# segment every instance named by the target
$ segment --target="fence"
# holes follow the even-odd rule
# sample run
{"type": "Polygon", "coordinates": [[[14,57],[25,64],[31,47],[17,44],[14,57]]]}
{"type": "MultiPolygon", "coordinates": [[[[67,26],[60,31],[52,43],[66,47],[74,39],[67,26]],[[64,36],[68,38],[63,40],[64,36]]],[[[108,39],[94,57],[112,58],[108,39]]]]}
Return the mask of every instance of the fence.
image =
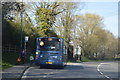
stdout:
{"type": "Polygon", "coordinates": [[[2,45],[2,52],[7,53],[19,53],[19,49],[18,46],[9,44],[6,44],[2,45]]]}
{"type": "MultiPolygon", "coordinates": [[[[3,44],[1,50],[2,48],[2,52],[5,53],[20,53],[20,49],[19,46],[10,44],[3,44]]],[[[32,50],[31,52],[32,49],[27,49],[26,53],[27,52],[28,53],[32,53],[32,50]]]]}

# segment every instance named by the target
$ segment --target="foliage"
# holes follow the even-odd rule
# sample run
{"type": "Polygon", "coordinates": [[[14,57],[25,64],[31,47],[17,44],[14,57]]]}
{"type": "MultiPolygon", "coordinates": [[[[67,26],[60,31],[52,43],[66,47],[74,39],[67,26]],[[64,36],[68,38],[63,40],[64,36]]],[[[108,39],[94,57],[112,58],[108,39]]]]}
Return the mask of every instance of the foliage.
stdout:
{"type": "Polygon", "coordinates": [[[56,17],[58,14],[62,12],[63,11],[59,11],[58,9],[59,5],[59,3],[55,2],[51,3],[47,2],[49,3],[44,2],[38,3],[40,4],[39,8],[38,6],[35,13],[36,18],[35,16],[35,19],[37,23],[37,29],[40,31],[38,32],[42,34],[40,35],[45,37],[46,36],[57,36],[55,35],[48,35],[52,33],[49,32],[53,32],[55,34],[51,29],[54,23],[55,23],[56,17]]]}
{"type": "Polygon", "coordinates": [[[17,45],[19,48],[20,44],[20,42],[21,38],[20,40],[21,33],[20,28],[21,20],[21,10],[23,14],[22,15],[23,16],[22,21],[22,37],[23,43],[21,44],[24,44],[24,38],[25,36],[29,36],[29,43],[27,43],[27,47],[28,45],[27,49],[33,52],[34,50],[35,52],[35,38],[39,36],[37,33],[36,31],[35,33],[35,28],[34,28],[31,20],[29,16],[26,11],[25,6],[26,8],[25,3],[15,2],[4,2],[6,3],[2,3],[2,8],[5,8],[1,10],[3,11],[3,16],[4,17],[2,21],[3,24],[2,27],[3,34],[2,32],[3,38],[2,37],[3,43],[3,47],[5,43],[6,44],[10,44],[17,45]]]}
{"type": "Polygon", "coordinates": [[[5,63],[12,64],[13,65],[17,64],[17,58],[19,57],[19,53],[3,53],[2,56],[2,62],[5,63]]]}
{"type": "Polygon", "coordinates": [[[112,35],[110,35],[112,34],[102,28],[103,26],[103,21],[101,17],[95,14],[91,14],[87,13],[87,14],[80,16],[81,15],[77,16],[76,17],[77,22],[78,20],[78,25],[77,25],[78,27],[77,34],[78,32],[77,36],[78,42],[82,49],[84,54],[83,55],[89,58],[99,58],[104,59],[106,57],[115,57],[113,56],[114,54],[113,52],[116,52],[117,48],[116,50],[117,46],[117,43],[113,43],[115,42],[113,41],[118,42],[114,40],[118,40],[112,35]],[[110,56],[110,52],[106,50],[109,50],[107,49],[111,50],[113,49],[112,55],[113,53],[113,55],[110,56]],[[114,45],[116,46],[112,47],[110,46],[114,45]],[[112,43],[114,44],[111,44],[112,43]],[[110,48],[112,49],[109,49],[110,48]],[[109,53],[109,56],[108,55],[109,53]]]}
{"type": "Polygon", "coordinates": [[[15,15],[22,10],[22,8],[24,5],[22,3],[18,2],[2,2],[2,19],[13,20],[14,20],[15,15]]]}
{"type": "Polygon", "coordinates": [[[2,69],[0,69],[1,70],[3,70],[13,66],[14,65],[9,64],[11,63],[2,62],[2,69]]]}
{"type": "Polygon", "coordinates": [[[27,44],[27,50],[30,50],[30,53],[34,53],[35,51],[35,42],[36,37],[57,37],[64,38],[68,53],[68,59],[72,59],[74,54],[74,49],[78,47],[76,46],[80,46],[82,50],[82,55],[83,59],[85,57],[88,59],[96,59],[115,58],[119,54],[117,45],[118,41],[116,37],[110,32],[104,29],[103,27],[105,26],[102,17],[96,14],[92,14],[88,13],[81,15],[77,15],[74,13],[78,8],[77,3],[67,2],[69,3],[55,2],[47,2],[31,3],[34,5],[29,6],[26,4],[24,2],[22,6],[22,3],[12,2],[8,2],[10,3],[2,3],[3,13],[3,19],[2,24],[3,22],[2,28],[3,34],[3,47],[5,43],[7,43],[20,46],[20,38],[21,34],[20,30],[21,18],[21,10],[23,14],[22,23],[22,31],[23,39],[22,39],[24,42],[24,36],[29,36],[29,41],[27,44]],[[31,18],[30,12],[31,13],[33,14],[31,18]],[[35,10],[34,11],[34,12],[31,11],[35,10]],[[72,45],[71,43],[72,41],[72,45]]]}
{"type": "Polygon", "coordinates": [[[74,14],[73,11],[76,10],[77,6],[77,3],[68,2],[66,3],[62,3],[61,9],[62,8],[66,9],[65,10],[64,12],[59,15],[57,20],[56,23],[57,27],[56,25],[54,28],[56,32],[59,36],[59,37],[64,38],[65,42],[65,44],[68,50],[67,49],[68,53],[67,51],[68,55],[67,53],[68,56],[66,57],[70,60],[74,59],[73,58],[73,54],[72,49],[73,48],[70,43],[72,39],[72,35],[71,31],[74,25],[74,16],[73,18],[74,14]]]}

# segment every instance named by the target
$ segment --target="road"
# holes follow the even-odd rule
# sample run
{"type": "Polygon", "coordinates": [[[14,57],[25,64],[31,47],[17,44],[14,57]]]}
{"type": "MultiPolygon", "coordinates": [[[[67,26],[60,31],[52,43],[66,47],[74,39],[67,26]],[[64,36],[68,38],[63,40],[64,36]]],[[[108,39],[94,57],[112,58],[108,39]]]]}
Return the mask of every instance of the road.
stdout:
{"type": "Polygon", "coordinates": [[[38,80],[36,79],[40,79],[40,80],[44,78],[54,78],[52,79],[56,78],[61,80],[62,78],[62,80],[65,79],[65,80],[69,78],[69,80],[71,79],[75,80],[76,79],[83,79],[88,80],[86,79],[90,80],[89,79],[93,80],[94,79],[98,80],[99,79],[104,80],[102,79],[109,80],[118,80],[118,62],[86,62],[82,63],[68,63],[66,67],[63,69],[40,69],[39,67],[35,66],[36,67],[31,67],[25,71],[24,75],[22,76],[22,80],[33,79],[38,80]]]}

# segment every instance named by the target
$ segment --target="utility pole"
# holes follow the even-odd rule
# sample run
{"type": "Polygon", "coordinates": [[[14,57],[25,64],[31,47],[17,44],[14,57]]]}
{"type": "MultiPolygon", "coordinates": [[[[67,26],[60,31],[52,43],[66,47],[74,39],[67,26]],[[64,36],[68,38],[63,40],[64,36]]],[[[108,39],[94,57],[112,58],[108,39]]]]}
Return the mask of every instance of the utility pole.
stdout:
{"type": "Polygon", "coordinates": [[[23,19],[22,21],[23,15],[23,0],[22,1],[21,11],[20,15],[21,19],[20,30],[20,56],[23,48],[22,42],[23,44],[23,38],[22,27],[22,23],[23,19]]]}

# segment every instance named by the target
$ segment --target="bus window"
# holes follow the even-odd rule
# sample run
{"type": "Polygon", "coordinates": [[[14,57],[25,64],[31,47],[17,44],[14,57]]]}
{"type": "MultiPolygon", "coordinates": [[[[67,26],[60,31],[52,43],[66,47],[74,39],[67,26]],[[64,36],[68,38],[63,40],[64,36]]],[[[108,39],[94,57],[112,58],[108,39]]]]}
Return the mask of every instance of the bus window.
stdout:
{"type": "Polygon", "coordinates": [[[60,43],[59,39],[53,39],[41,38],[43,39],[39,40],[39,45],[40,43],[39,47],[40,51],[59,51],[60,49],[60,43]]]}

